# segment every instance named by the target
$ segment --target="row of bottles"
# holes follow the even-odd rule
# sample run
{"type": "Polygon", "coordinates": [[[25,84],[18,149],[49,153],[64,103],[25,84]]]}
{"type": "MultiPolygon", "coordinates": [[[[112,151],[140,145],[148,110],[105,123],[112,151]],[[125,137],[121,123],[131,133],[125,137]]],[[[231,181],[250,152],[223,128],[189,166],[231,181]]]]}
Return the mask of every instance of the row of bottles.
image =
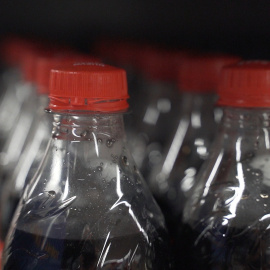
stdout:
{"type": "Polygon", "coordinates": [[[6,238],[3,256],[2,269],[36,269],[223,269],[269,269],[268,251],[270,247],[268,238],[269,222],[269,187],[268,162],[270,157],[269,126],[270,85],[269,80],[270,64],[266,61],[240,61],[239,57],[220,54],[203,54],[191,51],[170,50],[146,44],[109,41],[95,43],[94,50],[99,58],[81,54],[71,49],[23,40],[7,40],[3,47],[8,63],[17,65],[16,69],[5,69],[1,80],[0,122],[3,127],[0,131],[1,221],[1,239],[6,238]],[[102,62],[126,68],[127,76],[123,69],[107,65],[102,62]],[[130,110],[127,102],[130,94],[130,110]]]}

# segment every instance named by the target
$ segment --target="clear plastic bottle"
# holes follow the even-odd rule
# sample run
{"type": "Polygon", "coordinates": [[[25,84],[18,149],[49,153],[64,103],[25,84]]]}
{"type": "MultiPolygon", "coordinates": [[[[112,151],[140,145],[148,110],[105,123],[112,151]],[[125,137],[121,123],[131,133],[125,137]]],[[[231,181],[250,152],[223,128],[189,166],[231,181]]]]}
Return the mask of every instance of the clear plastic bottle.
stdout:
{"type": "Polygon", "coordinates": [[[188,55],[184,52],[172,51],[149,46],[145,46],[138,55],[137,65],[138,69],[141,74],[140,93],[141,93],[140,100],[142,101],[132,108],[135,120],[133,127],[130,128],[128,135],[132,154],[138,166],[141,170],[143,175],[147,176],[153,165],[162,158],[163,148],[166,143],[168,136],[173,130],[173,126],[175,118],[179,109],[180,94],[177,90],[177,83],[176,68],[178,63],[188,55]]]}
{"type": "Polygon", "coordinates": [[[43,161],[32,180],[27,186],[18,207],[6,240],[3,261],[3,270],[36,269],[64,270],[69,269],[170,269],[164,219],[135,165],[126,145],[123,121],[123,113],[128,107],[126,100],[128,98],[125,71],[101,64],[74,64],[74,65],[52,70],[50,86],[50,108],[54,118],[52,135],[43,161]]]}
{"type": "Polygon", "coordinates": [[[33,41],[27,40],[20,38],[10,37],[3,40],[1,46],[1,54],[4,61],[7,67],[1,77],[2,86],[1,90],[0,105],[0,123],[1,127],[0,132],[0,148],[2,149],[9,137],[12,132],[12,130],[16,125],[22,109],[23,103],[29,98],[29,94],[32,93],[32,89],[31,84],[27,83],[23,78],[22,66],[26,54],[30,51],[36,50],[39,45],[38,43],[33,41]]]}
{"type": "MultiPolygon", "coordinates": [[[[16,95],[20,95],[21,104],[20,108],[16,107],[17,106],[9,108],[10,113],[6,115],[6,119],[0,119],[2,121],[8,122],[9,116],[15,118],[11,110],[14,110],[17,115],[14,120],[14,124],[10,128],[8,135],[6,139],[0,147],[0,175],[1,181],[5,181],[6,178],[13,169],[17,162],[22,152],[29,133],[34,122],[36,117],[36,113],[32,113],[38,110],[38,98],[36,90],[35,77],[35,73],[34,64],[36,59],[39,54],[39,50],[32,50],[32,49],[25,52],[22,58],[22,67],[23,79],[16,88],[16,95]]],[[[16,96],[12,97],[16,100],[16,96]]],[[[12,98],[9,101],[12,102],[12,98]]]]}
{"type": "Polygon", "coordinates": [[[220,127],[219,133],[214,142],[209,157],[198,174],[194,188],[184,210],[184,225],[180,231],[180,239],[183,244],[179,253],[180,265],[185,264],[184,269],[243,269],[270,269],[270,257],[269,253],[270,245],[269,225],[270,197],[269,181],[270,177],[269,167],[270,153],[269,137],[270,117],[270,85],[269,81],[270,67],[270,62],[264,61],[246,61],[223,69],[219,87],[219,106],[224,106],[224,115],[220,127]]]}
{"type": "Polygon", "coordinates": [[[220,72],[223,66],[239,61],[239,57],[217,54],[200,55],[191,56],[182,60],[178,68],[178,84],[181,94],[181,100],[178,105],[180,109],[177,115],[177,124],[173,124],[173,132],[168,135],[169,139],[164,151],[162,161],[156,163],[151,172],[146,180],[163,211],[172,236],[174,236],[182,216],[184,205],[191,192],[195,177],[202,164],[208,156],[210,146],[217,130],[217,123],[220,119],[222,114],[222,110],[214,108],[217,97],[216,90],[220,72]]]}
{"type": "Polygon", "coordinates": [[[44,108],[48,106],[49,80],[50,70],[61,65],[74,63],[75,61],[86,62],[99,62],[99,59],[87,55],[63,52],[59,51],[52,54],[37,56],[34,61],[35,77],[35,82],[37,86],[37,91],[38,95],[37,100],[37,110],[33,112],[34,119],[27,136],[23,150],[16,165],[7,175],[7,180],[2,189],[0,218],[1,222],[1,238],[4,240],[15,210],[20,199],[25,186],[33,177],[45,153],[51,135],[52,125],[52,119],[50,114],[44,113],[44,108]]]}

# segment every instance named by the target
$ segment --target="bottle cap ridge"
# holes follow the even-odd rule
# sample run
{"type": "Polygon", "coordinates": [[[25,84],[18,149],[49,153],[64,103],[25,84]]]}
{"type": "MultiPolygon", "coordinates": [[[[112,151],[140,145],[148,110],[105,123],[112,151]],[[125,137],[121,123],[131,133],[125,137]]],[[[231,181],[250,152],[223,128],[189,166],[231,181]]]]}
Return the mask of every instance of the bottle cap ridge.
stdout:
{"type": "Polygon", "coordinates": [[[87,63],[75,63],[71,65],[64,66],[51,70],[50,77],[50,101],[49,108],[53,110],[81,110],[105,112],[109,112],[122,111],[127,109],[128,105],[127,101],[128,97],[126,74],[126,72],[122,69],[103,64],[85,62],[87,63]]]}
{"type": "Polygon", "coordinates": [[[218,105],[238,107],[270,107],[270,61],[242,61],[237,64],[225,67],[222,71],[218,89],[219,98],[218,105]]]}
{"type": "Polygon", "coordinates": [[[37,59],[36,70],[36,80],[39,94],[49,94],[49,83],[50,73],[51,69],[66,65],[72,64],[79,61],[82,62],[95,62],[100,63],[101,61],[97,58],[88,55],[80,54],[70,54],[62,53],[64,54],[49,55],[45,56],[45,55],[41,56],[37,59]]]}

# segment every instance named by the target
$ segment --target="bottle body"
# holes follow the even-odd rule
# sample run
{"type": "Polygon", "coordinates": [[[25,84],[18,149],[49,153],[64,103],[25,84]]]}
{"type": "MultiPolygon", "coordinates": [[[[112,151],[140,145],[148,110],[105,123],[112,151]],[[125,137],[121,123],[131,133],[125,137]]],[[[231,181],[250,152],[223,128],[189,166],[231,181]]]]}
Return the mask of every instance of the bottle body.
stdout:
{"type": "Polygon", "coordinates": [[[185,207],[183,219],[183,225],[180,229],[179,237],[185,242],[178,252],[187,258],[185,269],[194,269],[199,266],[203,269],[269,269],[269,251],[270,246],[269,235],[269,172],[269,127],[270,111],[266,109],[251,109],[225,108],[225,115],[220,128],[220,132],[213,145],[211,154],[199,172],[192,194],[185,207]]]}
{"type": "Polygon", "coordinates": [[[22,265],[27,265],[28,269],[114,269],[120,267],[130,269],[142,269],[146,266],[150,269],[167,269],[166,255],[167,249],[162,234],[166,235],[162,216],[145,185],[126,147],[122,115],[118,114],[108,115],[86,115],[55,114],[54,119],[54,131],[42,163],[31,182],[27,186],[23,196],[20,202],[7,238],[4,255],[4,269],[25,269],[22,265]]]}
{"type": "Polygon", "coordinates": [[[144,97],[141,97],[140,106],[134,107],[134,116],[135,120],[134,125],[127,133],[130,144],[131,151],[135,161],[142,173],[146,178],[152,168],[162,157],[163,149],[166,144],[168,136],[172,131],[175,124],[176,116],[179,108],[178,103],[179,105],[180,96],[176,87],[173,83],[154,81],[146,81],[140,85],[144,89],[140,92],[144,94],[144,97]]]}
{"type": "Polygon", "coordinates": [[[217,112],[215,112],[214,105],[216,98],[216,94],[183,93],[181,102],[179,106],[181,110],[178,115],[177,122],[171,135],[165,151],[162,160],[154,166],[148,178],[150,188],[157,199],[165,215],[167,223],[173,235],[182,217],[183,209],[186,201],[191,193],[191,189],[195,182],[196,175],[202,164],[208,156],[210,146],[217,130],[216,116],[217,112]]]}
{"type": "Polygon", "coordinates": [[[44,95],[39,95],[38,100],[38,107],[32,124],[19,159],[15,167],[9,173],[6,178],[7,178],[2,188],[1,195],[1,238],[5,239],[9,227],[16,208],[22,195],[23,190],[26,184],[31,180],[38,168],[46,151],[47,146],[50,138],[51,137],[52,123],[51,115],[44,112],[44,107],[48,106],[48,97],[44,95]]]}

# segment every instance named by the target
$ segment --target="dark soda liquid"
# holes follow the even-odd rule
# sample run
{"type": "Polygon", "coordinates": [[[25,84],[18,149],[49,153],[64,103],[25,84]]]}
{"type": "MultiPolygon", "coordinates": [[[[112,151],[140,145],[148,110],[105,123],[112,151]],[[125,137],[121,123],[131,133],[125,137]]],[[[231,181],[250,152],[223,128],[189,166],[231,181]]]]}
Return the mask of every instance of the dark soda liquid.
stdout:
{"type": "Polygon", "coordinates": [[[178,242],[182,241],[183,245],[179,245],[177,250],[178,254],[177,261],[177,269],[194,270],[194,269],[207,270],[250,270],[261,269],[263,270],[270,269],[270,232],[259,227],[251,228],[237,228],[226,226],[221,226],[219,227],[213,226],[197,228],[195,230],[188,225],[183,225],[178,242]]]}
{"type": "Polygon", "coordinates": [[[125,269],[134,269],[138,270],[153,269],[167,269],[169,256],[167,248],[163,247],[161,242],[157,240],[149,247],[146,242],[142,240],[142,236],[137,234],[120,237],[98,240],[91,239],[83,240],[56,239],[28,233],[16,229],[12,243],[4,250],[9,253],[6,255],[7,260],[4,266],[3,270],[81,270],[104,269],[108,270],[125,269]]]}

